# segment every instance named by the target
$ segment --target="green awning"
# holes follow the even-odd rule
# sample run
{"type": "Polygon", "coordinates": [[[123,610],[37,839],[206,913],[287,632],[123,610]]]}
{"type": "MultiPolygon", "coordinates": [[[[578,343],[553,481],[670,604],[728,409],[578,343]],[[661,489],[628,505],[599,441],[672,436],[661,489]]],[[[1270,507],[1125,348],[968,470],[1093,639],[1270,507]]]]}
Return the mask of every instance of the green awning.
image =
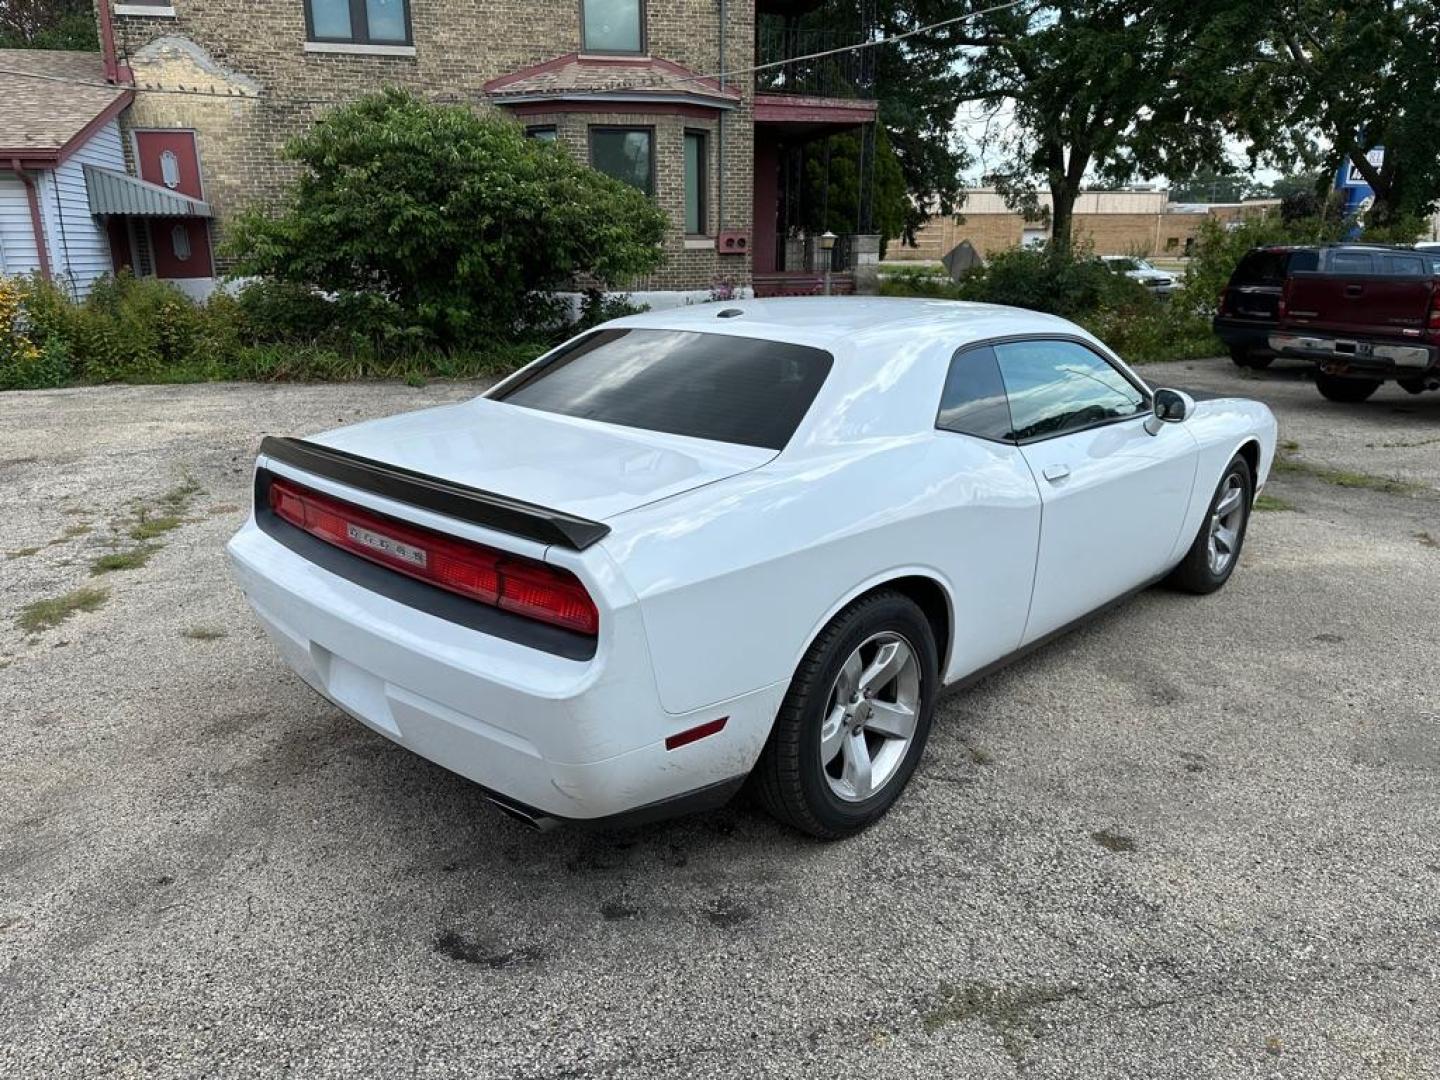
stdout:
{"type": "Polygon", "coordinates": [[[122,215],[156,217],[187,217],[210,218],[212,214],[208,203],[179,193],[127,174],[86,164],[83,168],[90,211],[93,215],[122,215]]]}

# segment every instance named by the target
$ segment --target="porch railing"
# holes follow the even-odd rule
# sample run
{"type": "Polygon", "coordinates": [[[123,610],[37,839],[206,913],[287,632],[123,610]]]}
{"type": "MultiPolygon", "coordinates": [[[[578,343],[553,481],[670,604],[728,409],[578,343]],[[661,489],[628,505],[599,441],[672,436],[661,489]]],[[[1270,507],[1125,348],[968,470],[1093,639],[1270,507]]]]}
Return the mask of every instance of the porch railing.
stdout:
{"type": "Polygon", "coordinates": [[[874,77],[874,49],[856,49],[811,59],[802,58],[861,43],[858,35],[826,30],[805,29],[787,25],[783,19],[762,18],[756,30],[756,65],[775,65],[756,72],[756,93],[789,94],[820,97],[873,99],[874,77]]]}

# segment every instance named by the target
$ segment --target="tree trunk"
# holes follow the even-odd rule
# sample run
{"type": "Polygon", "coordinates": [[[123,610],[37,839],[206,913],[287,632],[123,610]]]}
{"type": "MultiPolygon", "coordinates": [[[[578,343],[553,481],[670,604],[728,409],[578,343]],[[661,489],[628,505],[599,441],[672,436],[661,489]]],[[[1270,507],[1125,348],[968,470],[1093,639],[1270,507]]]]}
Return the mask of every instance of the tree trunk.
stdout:
{"type": "MultiPolygon", "coordinates": [[[[1073,245],[1074,208],[1090,158],[1089,152],[1072,145],[1069,152],[1069,160],[1063,169],[1052,167],[1047,171],[1052,202],[1051,253],[1058,262],[1069,258],[1073,245]]],[[[1058,145],[1052,159],[1057,165],[1062,158],[1058,145]]]]}
{"type": "Polygon", "coordinates": [[[1052,181],[1050,187],[1052,206],[1051,249],[1057,259],[1067,256],[1071,249],[1073,228],[1074,206],[1078,191],[1070,186],[1067,180],[1058,182],[1052,181]]]}
{"type": "Polygon", "coordinates": [[[1374,201],[1370,210],[1366,215],[1367,223],[1378,225],[1388,224],[1395,215],[1395,198],[1397,193],[1393,181],[1393,175],[1378,169],[1368,160],[1364,151],[1354,146],[1347,154],[1349,160],[1371,188],[1374,195],[1374,201]]]}

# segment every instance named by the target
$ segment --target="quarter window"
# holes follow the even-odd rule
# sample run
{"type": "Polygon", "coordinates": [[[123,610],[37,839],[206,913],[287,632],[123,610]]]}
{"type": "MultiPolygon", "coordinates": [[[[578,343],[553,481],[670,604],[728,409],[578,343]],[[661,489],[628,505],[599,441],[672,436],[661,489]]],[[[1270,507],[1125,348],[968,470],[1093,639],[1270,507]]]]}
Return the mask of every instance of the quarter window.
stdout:
{"type": "Polygon", "coordinates": [[[411,43],[408,0],[306,0],[307,30],[311,41],[387,45],[407,45],[411,43]]]}
{"type": "Polygon", "coordinates": [[[581,0],[582,35],[584,51],[595,53],[642,53],[644,46],[643,22],[644,12],[643,0],[581,0]]]}
{"type": "Polygon", "coordinates": [[[940,429],[998,441],[1008,441],[1011,437],[1012,423],[1004,386],[993,347],[982,346],[959,351],[952,359],[942,394],[937,424],[940,429]]]}
{"type": "Polygon", "coordinates": [[[1043,438],[1137,415],[1146,409],[1145,394],[1105,360],[1084,346],[1072,341],[1043,339],[1003,343],[994,347],[1009,401],[1013,437],[1021,441],[1043,438]]]}
{"type": "Polygon", "coordinates": [[[687,234],[700,236],[706,233],[706,197],[707,161],[705,132],[685,131],[684,136],[684,227],[687,234]]]}
{"type": "Polygon", "coordinates": [[[653,194],[653,176],[652,131],[647,128],[591,128],[590,133],[590,153],[592,166],[601,172],[636,187],[648,195],[653,194]]]}

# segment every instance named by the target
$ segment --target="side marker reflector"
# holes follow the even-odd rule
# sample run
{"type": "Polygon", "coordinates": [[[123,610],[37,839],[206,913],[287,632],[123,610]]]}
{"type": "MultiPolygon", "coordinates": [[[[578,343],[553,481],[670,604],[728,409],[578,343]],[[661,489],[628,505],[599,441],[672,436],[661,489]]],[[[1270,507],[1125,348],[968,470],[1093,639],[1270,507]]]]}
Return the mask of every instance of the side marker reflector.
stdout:
{"type": "Polygon", "coordinates": [[[674,750],[719,732],[726,726],[729,717],[721,717],[665,738],[665,745],[667,750],[674,750]]]}

